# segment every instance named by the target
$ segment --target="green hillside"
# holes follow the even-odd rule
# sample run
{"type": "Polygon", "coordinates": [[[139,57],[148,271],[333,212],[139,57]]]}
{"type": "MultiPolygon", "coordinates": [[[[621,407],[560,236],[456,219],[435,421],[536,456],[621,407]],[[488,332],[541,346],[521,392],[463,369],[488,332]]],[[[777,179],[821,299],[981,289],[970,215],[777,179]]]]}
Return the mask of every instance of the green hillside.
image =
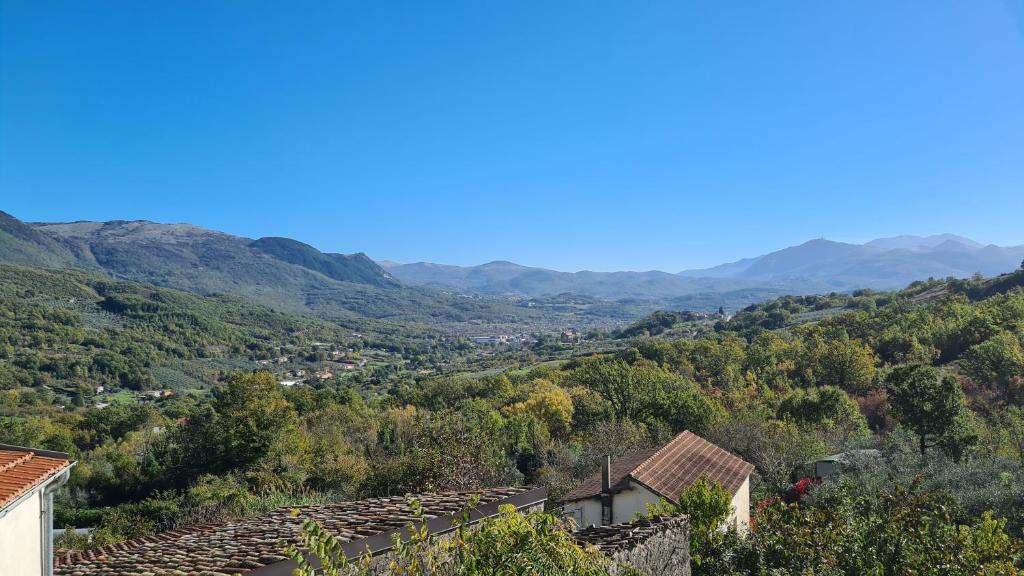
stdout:
{"type": "Polygon", "coordinates": [[[361,253],[349,255],[323,253],[311,246],[288,238],[272,237],[265,237],[252,242],[249,246],[263,253],[285,262],[318,272],[337,281],[364,283],[382,287],[396,287],[400,284],[368,257],[361,253]]]}
{"type": "Polygon", "coordinates": [[[233,369],[254,369],[258,359],[298,354],[308,355],[316,343],[337,348],[371,346],[411,355],[437,345],[436,335],[409,327],[401,328],[364,321],[344,325],[281,312],[228,295],[199,296],[169,289],[112,279],[96,273],[72,270],[48,270],[0,264],[0,389],[15,393],[5,397],[8,405],[64,397],[75,398],[99,386],[136,390],[160,387],[175,379],[194,383],[233,369]],[[351,334],[355,328],[361,332],[357,338],[351,334]]]}
{"type": "Polygon", "coordinates": [[[77,258],[67,246],[59,241],[39,231],[0,210],[0,255],[3,261],[16,264],[51,267],[58,267],[70,265],[77,262],[77,258]]]}
{"type": "Polygon", "coordinates": [[[654,309],[651,303],[641,306],[598,301],[572,310],[519,307],[513,298],[467,296],[427,287],[404,285],[364,254],[325,254],[306,244],[285,238],[262,238],[255,241],[187,224],[161,224],[144,221],[26,223],[0,212],[0,263],[50,268],[74,268],[101,271],[117,279],[166,287],[201,295],[232,294],[280,311],[345,322],[369,319],[405,323],[441,324],[459,333],[500,330],[559,329],[567,325],[608,326],[633,319],[654,309]]]}

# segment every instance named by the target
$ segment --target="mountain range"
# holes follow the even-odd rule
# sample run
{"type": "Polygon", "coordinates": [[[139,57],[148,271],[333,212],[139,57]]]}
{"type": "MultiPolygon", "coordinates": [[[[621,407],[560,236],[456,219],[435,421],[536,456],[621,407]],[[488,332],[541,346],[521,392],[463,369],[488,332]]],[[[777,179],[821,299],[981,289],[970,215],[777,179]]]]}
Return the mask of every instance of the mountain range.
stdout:
{"type": "Polygon", "coordinates": [[[928,277],[967,277],[977,272],[992,275],[1016,269],[1024,257],[1024,247],[983,246],[967,238],[947,234],[935,236],[900,236],[856,244],[817,239],[800,245],[706,269],[677,272],[563,272],[499,261],[476,266],[455,266],[429,263],[401,264],[373,260],[365,254],[326,253],[301,242],[283,237],[244,238],[187,224],[163,224],[146,221],[74,222],[61,223],[25,222],[0,211],[0,262],[42,268],[80,268],[104,273],[116,278],[204,294],[224,293],[242,296],[276,309],[334,318],[363,317],[434,323],[520,320],[536,313],[519,305],[523,299],[549,299],[553,306],[566,306],[556,295],[572,294],[615,304],[618,308],[589,301],[590,312],[619,320],[658,308],[695,309],[735,308],[778,295],[846,291],[859,288],[894,289],[928,277]]]}
{"type": "Polygon", "coordinates": [[[561,272],[500,261],[465,267],[425,263],[403,264],[380,262],[394,277],[406,283],[485,294],[516,294],[531,296],[568,292],[606,298],[672,298],[698,293],[710,293],[759,288],[799,294],[854,290],[860,288],[899,289],[914,281],[928,278],[965,277],[978,273],[988,276],[1016,269],[1024,258],[1024,246],[1004,247],[980,244],[970,239],[950,234],[932,236],[901,236],[877,239],[863,244],[856,244],[817,239],[769,253],[705,269],[688,270],[673,274],[665,272],[561,272]]]}
{"type": "Polygon", "coordinates": [[[404,285],[364,254],[326,254],[304,243],[285,238],[248,239],[187,224],[162,224],[145,221],[27,223],[0,211],[0,262],[42,268],[76,268],[103,272],[115,278],[203,294],[235,294],[282,311],[310,314],[335,319],[362,317],[417,322],[457,322],[499,316],[515,310],[512,304],[467,299],[428,288],[404,285]]]}

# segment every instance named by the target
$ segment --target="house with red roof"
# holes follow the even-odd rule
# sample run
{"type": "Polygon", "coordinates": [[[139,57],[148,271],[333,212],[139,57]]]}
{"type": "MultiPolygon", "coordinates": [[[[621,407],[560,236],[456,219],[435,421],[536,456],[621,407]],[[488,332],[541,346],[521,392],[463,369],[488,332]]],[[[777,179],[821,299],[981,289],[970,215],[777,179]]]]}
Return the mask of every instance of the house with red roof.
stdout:
{"type": "Polygon", "coordinates": [[[0,574],[24,576],[51,576],[53,572],[53,550],[52,546],[53,522],[53,493],[67,481],[73,464],[67,454],[0,444],[0,574]]]}
{"type": "Polygon", "coordinates": [[[663,499],[676,503],[681,494],[703,476],[718,483],[732,495],[732,514],[728,520],[729,525],[744,533],[749,528],[749,478],[755,467],[730,452],[688,431],[684,431],[664,446],[628,455],[614,460],[607,458],[602,471],[592,475],[562,498],[562,514],[573,519],[580,528],[607,526],[631,522],[636,516],[647,512],[648,504],[657,504],[663,499]]]}

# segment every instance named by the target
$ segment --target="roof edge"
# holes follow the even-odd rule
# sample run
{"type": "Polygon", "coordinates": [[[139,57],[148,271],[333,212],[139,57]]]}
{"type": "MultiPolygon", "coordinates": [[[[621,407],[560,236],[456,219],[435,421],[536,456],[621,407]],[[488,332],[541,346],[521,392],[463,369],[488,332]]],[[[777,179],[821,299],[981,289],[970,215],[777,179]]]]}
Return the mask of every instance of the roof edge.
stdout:
{"type": "Polygon", "coordinates": [[[0,450],[27,452],[40,456],[67,460],[71,462],[70,456],[66,453],[41,449],[5,444],[0,443],[0,450]]]}
{"type": "Polygon", "coordinates": [[[678,503],[679,497],[674,497],[666,495],[637,478],[631,473],[629,476],[630,480],[638,484],[652,493],[673,503],[678,503]]]}

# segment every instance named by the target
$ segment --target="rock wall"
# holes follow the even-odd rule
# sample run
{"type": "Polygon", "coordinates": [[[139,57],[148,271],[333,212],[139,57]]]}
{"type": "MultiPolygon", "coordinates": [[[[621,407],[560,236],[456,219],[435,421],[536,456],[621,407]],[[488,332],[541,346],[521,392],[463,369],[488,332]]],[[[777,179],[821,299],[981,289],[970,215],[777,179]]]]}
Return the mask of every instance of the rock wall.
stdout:
{"type": "Polygon", "coordinates": [[[617,566],[617,573],[622,573],[626,567],[632,568],[647,576],[690,576],[689,528],[685,520],[666,526],[645,540],[611,555],[617,566]]]}

